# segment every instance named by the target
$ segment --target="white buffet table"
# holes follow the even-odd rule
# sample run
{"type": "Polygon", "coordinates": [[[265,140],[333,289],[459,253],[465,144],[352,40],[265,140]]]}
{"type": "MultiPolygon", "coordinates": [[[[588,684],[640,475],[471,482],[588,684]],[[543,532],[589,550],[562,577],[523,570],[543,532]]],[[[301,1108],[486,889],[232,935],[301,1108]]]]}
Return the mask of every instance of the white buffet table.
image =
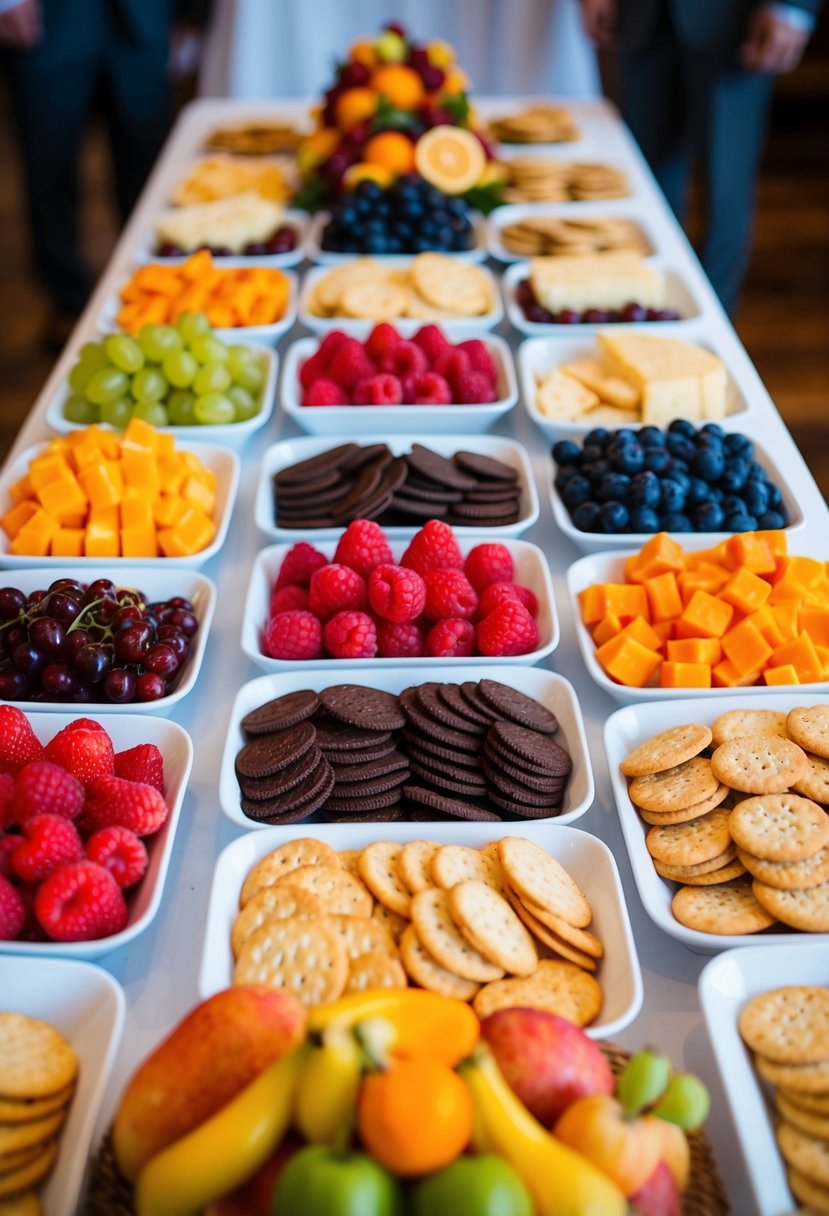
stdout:
{"type": "MultiPolygon", "coordinates": [[[[225,546],[203,570],[218,583],[218,604],[203,668],[194,690],[170,714],[192,734],[195,760],[160,912],[151,927],[129,947],[97,960],[123,984],[128,1004],[125,1031],[113,1076],[98,1122],[98,1136],[109,1123],[120,1092],[132,1069],[198,998],[197,981],[207,905],[215,858],[239,832],[220,812],[216,792],[221,753],[231,703],[239,685],[259,674],[240,649],[242,607],[252,559],[265,540],[254,527],[254,494],[260,458],[268,444],[298,432],[277,407],[272,420],[244,449],[241,488],[225,546]]],[[[595,804],[576,825],[606,840],[619,864],[644,978],[643,1011],[619,1038],[625,1048],[657,1043],[679,1065],[698,1071],[712,1090],[713,1106],[707,1129],[736,1214],[752,1216],[754,1209],[735,1135],[722,1094],[700,1011],[695,984],[706,960],[660,932],[645,915],[632,876],[612,796],[602,742],[602,727],[615,704],[591,683],[579,656],[564,586],[564,571],[580,554],[554,527],[549,500],[551,465],[548,445],[520,405],[495,429],[524,443],[531,455],[541,502],[541,517],[525,537],[545,549],[553,574],[562,634],[560,646],[543,664],[568,677],[576,687],[586,721],[596,783],[595,804]]],[[[576,159],[610,159],[626,168],[633,190],[631,199],[605,205],[609,215],[616,209],[644,218],[660,255],[679,273],[702,306],[699,318],[682,326],[682,336],[701,341],[714,334],[728,368],[754,409],[736,425],[773,453],[782,479],[794,486],[806,521],[797,537],[796,551],[820,553],[829,533],[826,504],[625,128],[608,104],[592,101],[571,104],[584,138],[576,145],[560,145],[553,154],[576,159]]],[[[129,274],[134,250],[148,239],[154,219],[210,129],[229,120],[307,112],[298,102],[199,101],[183,112],[89,306],[20,433],[10,458],[49,434],[44,418],[47,405],[74,361],[77,346],[93,337],[104,301],[129,274]]],[[[503,99],[476,99],[479,113],[507,108],[503,99]]],[[[498,329],[516,350],[521,337],[504,321],[498,329]]],[[[282,350],[305,331],[295,329],[279,343],[282,350]]],[[[564,212],[584,205],[562,206],[564,212]]]]}

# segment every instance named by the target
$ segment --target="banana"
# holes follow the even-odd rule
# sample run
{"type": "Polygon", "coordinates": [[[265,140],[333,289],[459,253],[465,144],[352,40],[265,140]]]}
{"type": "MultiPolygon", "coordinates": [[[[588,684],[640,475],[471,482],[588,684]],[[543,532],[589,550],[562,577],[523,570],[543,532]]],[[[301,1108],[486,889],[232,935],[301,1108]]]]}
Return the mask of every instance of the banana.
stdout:
{"type": "Polygon", "coordinates": [[[518,1173],[533,1197],[537,1216],[624,1216],[628,1210],[627,1199],[615,1184],[582,1156],[554,1139],[528,1111],[507,1084],[491,1052],[481,1044],[470,1059],[461,1063],[458,1070],[472,1092],[475,1104],[475,1121],[473,1144],[477,1152],[494,1152],[505,1158],[518,1173]]]}
{"type": "Polygon", "coordinates": [[[296,1101],[295,1125],[304,1138],[312,1144],[334,1144],[342,1135],[354,1111],[361,1082],[363,1055],[354,1032],[333,1022],[321,1033],[319,1044],[312,1047],[299,1079],[296,1101]]]}
{"type": "Polygon", "coordinates": [[[358,992],[350,994],[326,1005],[320,1006],[310,1012],[308,1026],[309,1033],[322,1031],[333,1024],[345,1027],[350,1027],[368,1018],[380,1017],[399,1010],[409,992],[422,991],[413,989],[376,989],[364,993],[358,992]]]}
{"type": "Polygon", "coordinates": [[[197,1216],[205,1206],[239,1186],[263,1164],[281,1141],[291,1123],[298,1081],[308,1052],[304,1043],[268,1067],[230,1102],[209,1119],[152,1158],[139,1175],[135,1189],[136,1216],[197,1216]]]}

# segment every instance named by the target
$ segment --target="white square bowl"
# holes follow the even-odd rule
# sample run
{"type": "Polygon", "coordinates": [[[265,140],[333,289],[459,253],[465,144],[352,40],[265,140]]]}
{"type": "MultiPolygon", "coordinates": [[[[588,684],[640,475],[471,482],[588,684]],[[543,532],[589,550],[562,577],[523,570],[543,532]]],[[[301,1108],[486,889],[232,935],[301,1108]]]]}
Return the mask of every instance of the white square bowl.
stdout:
{"type": "MultiPolygon", "coordinates": [[[[589,336],[573,332],[583,327],[571,326],[567,337],[560,334],[566,327],[558,326],[555,331],[562,336],[527,338],[519,345],[517,357],[520,391],[524,406],[529,416],[550,442],[562,439],[581,437],[598,425],[613,427],[604,411],[599,415],[603,420],[599,424],[590,411],[582,421],[570,422],[548,417],[539,410],[536,401],[539,380],[561,365],[584,358],[594,358],[598,355],[594,332],[611,326],[595,326],[589,336]]],[[[726,416],[719,424],[729,430],[743,425],[754,407],[728,368],[727,357],[722,351],[716,329],[696,343],[716,355],[726,364],[726,416]]],[[[678,336],[667,332],[667,323],[648,323],[644,332],[650,333],[651,324],[656,327],[656,336],[678,336]]],[[[616,425],[639,429],[642,422],[620,422],[616,425]]],[[[614,331],[633,328],[620,325],[612,327],[614,331]]]]}
{"type": "Polygon", "coordinates": [[[495,208],[488,217],[486,239],[487,251],[490,257],[507,264],[526,260],[527,255],[512,252],[503,244],[502,231],[506,226],[530,219],[596,220],[621,219],[631,222],[639,231],[645,242],[648,255],[660,252],[658,243],[646,221],[641,218],[641,213],[624,200],[610,200],[600,202],[519,203],[506,205],[495,208]]]}
{"type": "MultiPolygon", "coordinates": [[[[568,336],[585,333],[589,334],[608,326],[608,322],[567,325],[558,323],[543,323],[528,321],[518,303],[516,293],[518,284],[529,276],[529,261],[514,262],[506,270],[501,281],[508,319],[517,330],[529,336],[547,337],[568,336]]],[[[696,298],[676,270],[663,264],[660,259],[649,259],[650,264],[656,269],[662,270],[665,278],[665,308],[677,309],[681,317],[674,321],[654,321],[640,323],[646,332],[657,334],[677,330],[681,332],[688,322],[700,318],[701,310],[696,298]]]]}
{"type": "MultiPolygon", "coordinates": [[[[302,660],[304,670],[330,669],[332,676],[335,671],[370,670],[382,671],[389,668],[409,668],[414,672],[433,665],[437,670],[448,665],[472,670],[482,663],[498,667],[535,664],[552,652],[558,645],[560,634],[549,567],[541,549],[531,543],[518,540],[502,540],[514,561],[516,582],[531,589],[537,597],[539,606],[537,622],[540,637],[538,647],[527,654],[512,656],[487,656],[477,655],[450,659],[425,655],[415,658],[386,658],[338,659],[330,656],[317,660],[302,660]]],[[[267,620],[272,590],[278,572],[291,545],[279,544],[261,550],[254,560],[244,607],[241,640],[242,649],[255,664],[267,672],[294,671],[299,666],[296,661],[271,658],[262,653],[261,640],[267,620]]],[[[464,558],[478,544],[483,543],[480,538],[462,538],[459,543],[464,558]]],[[[337,541],[320,542],[317,547],[329,560],[333,562],[337,541]]],[[[408,544],[404,542],[392,546],[395,561],[399,561],[408,544]]]]}
{"type": "Polygon", "coordinates": [[[96,1121],[119,1045],[125,1018],[126,1003],[123,989],[109,974],[98,967],[82,962],[0,956],[0,988],[3,1009],[50,1023],[70,1042],[79,1060],[77,1086],[59,1137],[59,1151],[54,1169],[37,1190],[48,1216],[73,1216],[77,1211],[96,1121]]]}
{"type": "MultiPolygon", "coordinates": [[[[681,885],[658,876],[645,845],[647,827],[628,796],[627,780],[618,768],[625,756],[640,743],[673,726],[696,722],[709,725],[725,710],[757,708],[757,699],[743,695],[746,690],[722,690],[727,696],[725,703],[716,698],[659,702],[631,705],[617,711],[608,718],[604,730],[605,751],[614,795],[635,881],[645,910],[656,926],[697,953],[710,954],[740,946],[755,948],[770,945],[791,946],[804,939],[826,953],[829,946],[829,934],[803,934],[793,929],[774,927],[757,934],[725,935],[706,933],[680,925],[671,912],[671,898],[681,885]]],[[[799,706],[823,703],[827,697],[814,694],[811,686],[804,686],[799,694],[782,694],[768,700],[767,706],[785,712],[799,706]]]]}
{"type": "Polygon", "coordinates": [[[584,891],[595,914],[591,927],[603,941],[606,949],[597,977],[604,993],[604,1005],[596,1021],[585,1030],[594,1039],[611,1038],[623,1030],[636,1016],[643,1002],[641,973],[617,867],[609,848],[601,841],[580,829],[516,822],[507,824],[434,822],[349,825],[274,828],[241,837],[225,848],[217,860],[209,903],[200,977],[200,991],[204,998],[232,983],[233,961],[230,945],[231,926],[238,911],[239,892],[250,868],[267,853],[290,840],[311,835],[328,843],[335,850],[361,848],[378,839],[400,842],[427,838],[443,844],[459,844],[477,848],[507,835],[531,838],[561,863],[584,891]]]}
{"type": "MultiPolygon", "coordinates": [[[[518,536],[537,521],[539,513],[538,496],[528,454],[523,446],[506,437],[498,436],[456,434],[428,437],[427,446],[440,455],[451,458],[454,453],[464,450],[502,461],[517,471],[520,490],[520,517],[515,523],[504,525],[452,525],[458,538],[468,535],[486,536],[495,539],[518,536]]],[[[337,440],[317,437],[284,439],[268,448],[262,458],[255,502],[255,522],[260,531],[277,541],[292,542],[309,537],[314,542],[339,538],[341,526],[316,529],[279,527],[275,523],[273,478],[279,471],[339,446],[337,440]]],[[[389,449],[397,456],[406,454],[414,443],[423,442],[423,435],[404,434],[388,436],[385,441],[389,449]]],[[[418,524],[385,526],[384,531],[390,540],[408,539],[419,530],[418,524]]]]}
{"type": "MultiPolygon", "coordinates": [[[[551,459],[550,498],[555,523],[560,532],[585,553],[591,553],[642,546],[652,537],[653,533],[633,533],[611,534],[586,532],[576,527],[555,485],[556,462],[551,459]]],[[[775,463],[763,447],[754,440],[755,448],[753,459],[764,468],[770,480],[774,482],[781,492],[789,521],[784,529],[789,536],[803,530],[805,519],[790,482],[781,475],[775,463]]],[[[691,542],[696,546],[715,546],[732,534],[728,532],[674,533],[684,544],[691,542]]]]}
{"type": "Polygon", "coordinates": [[[497,400],[491,403],[469,404],[376,406],[371,405],[305,406],[301,405],[300,367],[318,350],[319,342],[316,338],[301,339],[293,343],[285,354],[280,389],[280,401],[285,414],[292,419],[304,430],[313,434],[347,436],[372,436],[413,433],[429,436],[448,433],[477,433],[485,431],[512,409],[518,400],[518,390],[512,354],[505,340],[491,334],[483,339],[498,369],[497,400]]]}
{"type": "MultiPolygon", "coordinates": [[[[736,688],[662,688],[657,686],[633,687],[616,683],[604,671],[595,656],[596,647],[590,634],[582,622],[577,594],[595,582],[624,583],[624,565],[627,558],[636,554],[640,550],[628,549],[609,552],[605,551],[590,554],[579,559],[568,568],[566,578],[579,648],[588,673],[597,685],[623,705],[639,702],[655,701],[668,703],[677,699],[712,699],[729,704],[739,697],[755,701],[759,698],[772,699],[776,707],[780,697],[792,691],[792,686],[760,684],[736,688]]],[[[683,533],[680,540],[686,549],[701,548],[708,546],[710,537],[699,533],[683,533]]],[[[819,692],[825,699],[829,694],[829,682],[822,681],[801,686],[805,697],[819,692]]]]}
{"type": "MultiPolygon", "coordinates": [[[[338,265],[364,255],[354,252],[336,252],[323,249],[321,243],[324,230],[331,218],[331,212],[326,210],[317,213],[310,221],[307,243],[307,257],[317,265],[338,265]]],[[[462,251],[438,251],[446,256],[458,261],[476,263],[484,261],[488,255],[487,244],[487,220],[479,213],[475,212],[470,217],[472,225],[474,241],[472,248],[462,251]]],[[[400,255],[371,254],[372,259],[381,263],[400,257],[400,255]]]]}
{"type": "MultiPolygon", "coordinates": [[[[595,792],[590,758],[581,709],[574,688],[564,677],[542,668],[524,667],[503,668],[482,663],[474,670],[449,664],[438,672],[442,681],[460,683],[472,678],[498,680],[533,697],[553,712],[560,726],[554,738],[571,756],[572,769],[563,800],[561,816],[532,820],[535,824],[559,825],[571,823],[587,811],[592,804],[595,792]]],[[[238,782],[235,773],[235,758],[246,741],[240,722],[249,712],[286,693],[309,688],[319,691],[338,682],[336,673],[327,668],[314,675],[306,670],[263,676],[242,686],[233,703],[221,762],[218,791],[220,806],[227,817],[239,827],[261,831],[270,827],[247,818],[241,810],[238,782]]],[[[414,671],[399,665],[376,672],[350,669],[346,674],[348,683],[382,690],[397,694],[416,682],[414,671]]],[[[523,821],[504,820],[507,829],[520,825],[523,821]]],[[[438,673],[428,671],[430,679],[438,673]]],[[[315,833],[319,825],[315,823],[312,829],[315,833]]]]}
{"type": "MultiPolygon", "coordinates": [[[[98,718],[95,713],[84,715],[98,721],[108,732],[116,752],[143,743],[153,743],[160,749],[164,759],[165,798],[171,811],[162,827],[145,841],[149,858],[148,868],[140,882],[126,894],[129,916],[125,928],[116,934],[98,940],[74,942],[0,941],[0,966],[4,955],[68,959],[93,959],[112,952],[128,944],[146,929],[155,917],[160,906],[185,792],[193,761],[193,746],[189,734],[177,724],[159,718],[128,716],[98,718]]],[[[32,712],[27,714],[33,730],[40,741],[46,743],[66,726],[78,719],[78,713],[49,714],[32,712]]]]}
{"type": "Polygon", "coordinates": [[[815,942],[790,942],[784,946],[760,945],[754,948],[728,950],[706,964],[699,977],[698,990],[703,1015],[714,1058],[720,1075],[752,1189],[755,1211],[761,1216],[784,1216],[798,1207],[788,1187],[785,1165],[776,1142],[771,1106],[748,1049],[741,1038],[737,1024],[740,1011],[751,998],[778,986],[791,985],[829,985],[829,952],[815,942]]]}
{"type": "MultiPolygon", "coordinates": [[[[240,458],[233,452],[217,446],[203,443],[189,442],[176,444],[177,449],[193,453],[216,477],[216,493],[214,515],[216,530],[213,540],[206,548],[190,556],[177,558],[151,557],[142,558],[82,557],[74,559],[75,573],[91,568],[111,567],[114,572],[126,567],[144,568],[149,569],[169,565],[181,568],[198,568],[219,552],[225,540],[238,488],[240,473],[240,458]]],[[[28,472],[29,462],[44,451],[48,444],[37,444],[25,450],[0,472],[0,516],[11,507],[9,488],[28,472]]],[[[67,558],[36,555],[19,555],[10,553],[10,541],[4,530],[0,529],[0,568],[17,569],[42,566],[44,570],[67,562],[67,558]]]]}
{"type": "MultiPolygon", "coordinates": [[[[299,299],[298,318],[301,324],[318,333],[325,333],[332,329],[337,329],[360,338],[366,338],[377,321],[339,316],[322,317],[310,311],[310,305],[317,283],[332,270],[332,266],[316,266],[304,275],[299,299]]],[[[495,277],[489,269],[481,267],[481,273],[487,278],[492,306],[490,311],[476,316],[444,316],[437,322],[447,334],[458,339],[474,336],[499,324],[504,315],[502,299],[495,277]]],[[[423,325],[429,323],[422,318],[387,318],[404,337],[409,337],[423,325]]],[[[392,268],[409,268],[412,257],[389,257],[382,260],[382,264],[392,268]]]]}
{"type": "MultiPolygon", "coordinates": [[[[253,265],[282,269],[298,265],[306,257],[310,223],[308,214],[301,210],[288,208],[284,212],[281,225],[293,227],[297,234],[295,249],[282,254],[263,254],[251,255],[240,254],[213,256],[214,263],[220,268],[245,268],[253,265]]],[[[135,253],[136,260],[143,263],[156,262],[165,265],[175,265],[183,263],[196,249],[185,255],[168,257],[156,253],[156,242],[152,233],[148,231],[135,253]]]]}
{"type": "MultiPolygon", "coordinates": [[[[248,439],[266,424],[272,416],[275,400],[279,357],[271,347],[250,343],[239,343],[250,347],[266,375],[259,396],[259,411],[252,417],[242,422],[219,425],[215,424],[174,426],[159,428],[173,434],[177,442],[207,441],[220,444],[224,448],[240,449],[248,439]]],[[[72,393],[67,383],[63,383],[48,403],[45,420],[50,428],[61,435],[84,429],[83,425],[68,421],[64,415],[64,405],[72,393]]],[[[118,430],[100,422],[100,428],[107,430],[118,430]]]]}
{"type": "MultiPolygon", "coordinates": [[[[147,597],[147,602],[166,600],[174,596],[182,596],[193,603],[199,626],[192,639],[181,677],[175,689],[165,697],[152,701],[118,704],[106,701],[74,704],[77,716],[89,710],[91,715],[165,715],[193,689],[201,669],[217,599],[217,590],[212,580],[197,572],[156,563],[153,567],[122,567],[118,569],[118,585],[141,590],[147,597]]],[[[47,568],[29,568],[18,570],[9,580],[0,570],[0,585],[13,585],[28,595],[37,590],[46,590],[52,582],[62,578],[79,578],[78,566],[47,568]]],[[[31,705],[40,713],[66,714],[72,706],[68,702],[55,701],[21,702],[21,708],[31,705]]],[[[81,575],[81,583],[94,581],[97,571],[91,570],[81,575]]]]}

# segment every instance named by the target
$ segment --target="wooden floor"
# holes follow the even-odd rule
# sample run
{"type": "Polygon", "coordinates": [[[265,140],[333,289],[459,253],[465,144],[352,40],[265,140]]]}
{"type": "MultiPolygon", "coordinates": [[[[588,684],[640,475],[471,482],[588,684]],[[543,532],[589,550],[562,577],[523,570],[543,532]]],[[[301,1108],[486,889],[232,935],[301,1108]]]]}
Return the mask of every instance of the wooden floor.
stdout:
{"type": "MultiPolygon", "coordinates": [[[[760,184],[756,242],[742,308],[735,321],[740,335],[825,495],[829,494],[829,178],[829,161],[824,152],[829,105],[792,100],[776,106],[760,184]]],[[[54,357],[42,349],[40,339],[48,313],[46,301],[28,273],[21,188],[7,123],[0,109],[0,441],[0,458],[4,455],[48,373],[54,357]]],[[[100,133],[90,139],[85,158],[86,196],[82,224],[84,245],[94,268],[102,269],[118,233],[109,197],[108,153],[100,133]]]]}

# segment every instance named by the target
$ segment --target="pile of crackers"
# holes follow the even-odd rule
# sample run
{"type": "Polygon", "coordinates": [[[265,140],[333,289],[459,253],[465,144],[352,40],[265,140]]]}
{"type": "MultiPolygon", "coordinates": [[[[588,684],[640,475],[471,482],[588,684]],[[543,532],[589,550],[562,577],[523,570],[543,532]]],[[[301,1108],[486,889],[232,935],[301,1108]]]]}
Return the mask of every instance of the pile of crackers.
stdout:
{"type": "Polygon", "coordinates": [[[617,426],[641,420],[641,392],[635,385],[610,371],[600,358],[587,356],[553,367],[549,372],[537,374],[536,407],[544,416],[566,422],[581,422],[589,419],[590,426],[607,425],[617,426]]]}
{"type": "Polygon", "coordinates": [[[5,1212],[4,1201],[14,1196],[13,1212],[22,1216],[37,1216],[42,1209],[34,1189],[52,1169],[58,1154],[58,1139],[74,1092],[78,1069],[77,1056],[70,1043],[50,1024],[16,1012],[0,1012],[0,1206],[5,1212]]]}
{"type": "Polygon", "coordinates": [[[630,780],[628,794],[649,827],[645,842],[659,876],[682,885],[672,898],[672,914],[683,925],[702,932],[725,935],[755,933],[779,924],[807,932],[829,932],[829,704],[790,710],[746,709],[726,711],[709,727],[698,723],[673,727],[638,746],[622,761],[621,770],[630,780]]]}
{"type": "Polygon", "coordinates": [[[177,206],[209,202],[242,194],[252,193],[274,202],[285,203],[294,192],[297,183],[296,168],[289,158],[245,157],[218,153],[198,160],[172,193],[172,202],[177,206]]]}
{"type": "Polygon", "coordinates": [[[513,113],[491,119],[489,123],[489,137],[496,142],[511,144],[541,144],[576,141],[579,137],[579,131],[569,110],[564,106],[537,104],[513,113]]]}
{"type": "Polygon", "coordinates": [[[531,215],[519,221],[505,225],[499,229],[500,240],[505,249],[522,257],[591,255],[607,252],[624,252],[647,256],[651,250],[640,228],[634,221],[624,218],[565,218],[531,215]]]}
{"type": "Polygon", "coordinates": [[[495,305],[491,278],[480,268],[439,253],[424,253],[414,257],[408,267],[390,267],[370,258],[360,258],[337,267],[320,277],[315,284],[307,304],[308,311],[315,316],[389,321],[404,317],[433,321],[446,320],[455,317],[480,316],[493,311],[495,305]]]}
{"type": "Polygon", "coordinates": [[[573,201],[597,201],[627,197],[630,192],[627,177],[621,169],[600,162],[588,163],[571,162],[551,157],[522,154],[500,163],[505,183],[502,193],[504,203],[566,202],[573,201]]]}
{"type": "Polygon", "coordinates": [[[582,890],[561,864],[531,840],[506,836],[478,849],[418,839],[405,844],[379,840],[360,850],[336,852],[323,842],[302,838],[279,847],[256,864],[245,879],[230,938],[235,961],[234,983],[264,983],[288,989],[309,1007],[367,988],[418,986],[471,1002],[481,1018],[501,1008],[520,1006],[547,1010],[584,1026],[596,1019],[602,1004],[602,990],[594,975],[605,948],[589,927],[593,912],[582,890]]]}
{"type": "Polygon", "coordinates": [[[776,1128],[776,1138],[787,1168],[789,1186],[797,1201],[814,1213],[829,1213],[829,989],[822,986],[790,985],[772,989],[753,998],[742,1008],[738,1021],[739,1031],[747,1047],[752,1051],[758,1072],[772,1087],[773,1102],[779,1119],[776,1128]]]}
{"type": "Polygon", "coordinates": [[[263,156],[284,153],[293,153],[305,137],[304,133],[293,123],[286,121],[249,122],[241,125],[216,128],[210,133],[205,142],[205,147],[210,150],[245,156],[263,156]]]}

